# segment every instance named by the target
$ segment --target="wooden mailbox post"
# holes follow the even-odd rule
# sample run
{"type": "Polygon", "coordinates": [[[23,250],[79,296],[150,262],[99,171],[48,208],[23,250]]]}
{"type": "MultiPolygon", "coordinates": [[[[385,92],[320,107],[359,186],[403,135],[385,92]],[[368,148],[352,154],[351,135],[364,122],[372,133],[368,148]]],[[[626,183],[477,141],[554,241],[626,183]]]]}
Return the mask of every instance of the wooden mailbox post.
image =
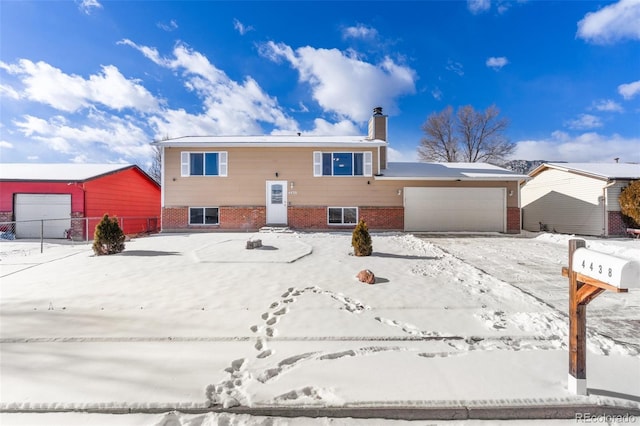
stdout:
{"type": "Polygon", "coordinates": [[[587,395],[586,374],[586,307],[589,302],[606,290],[622,293],[627,292],[630,287],[640,287],[640,262],[620,258],[588,249],[584,240],[572,239],[569,243],[569,267],[562,267],[562,275],[569,278],[569,363],[568,390],[577,395],[587,395]]]}

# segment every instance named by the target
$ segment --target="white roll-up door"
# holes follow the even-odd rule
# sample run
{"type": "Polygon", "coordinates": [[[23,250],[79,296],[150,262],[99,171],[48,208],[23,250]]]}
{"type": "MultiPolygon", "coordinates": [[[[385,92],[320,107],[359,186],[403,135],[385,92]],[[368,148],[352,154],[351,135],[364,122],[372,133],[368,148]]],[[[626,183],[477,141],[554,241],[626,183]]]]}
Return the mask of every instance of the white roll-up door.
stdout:
{"type": "Polygon", "coordinates": [[[426,231],[435,231],[506,232],[506,188],[440,188],[406,187],[404,193],[405,230],[413,232],[426,231]]]}
{"type": "Polygon", "coordinates": [[[15,201],[16,238],[40,238],[42,225],[41,220],[45,218],[44,227],[44,238],[65,238],[65,230],[69,229],[71,225],[71,194],[16,194],[15,201]]]}

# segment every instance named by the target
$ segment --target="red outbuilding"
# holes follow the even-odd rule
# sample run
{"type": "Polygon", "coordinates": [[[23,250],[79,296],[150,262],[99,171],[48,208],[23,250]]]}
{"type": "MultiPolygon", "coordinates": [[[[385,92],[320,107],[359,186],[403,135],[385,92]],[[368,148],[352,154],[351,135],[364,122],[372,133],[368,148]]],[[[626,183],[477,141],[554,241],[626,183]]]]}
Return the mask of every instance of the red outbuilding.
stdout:
{"type": "Polygon", "coordinates": [[[17,238],[39,238],[42,232],[45,238],[69,238],[80,239],[91,238],[96,224],[104,214],[117,217],[126,235],[157,230],[160,214],[160,185],[136,165],[117,164],[20,164],[0,164],[0,220],[3,232],[10,232],[17,238]]]}

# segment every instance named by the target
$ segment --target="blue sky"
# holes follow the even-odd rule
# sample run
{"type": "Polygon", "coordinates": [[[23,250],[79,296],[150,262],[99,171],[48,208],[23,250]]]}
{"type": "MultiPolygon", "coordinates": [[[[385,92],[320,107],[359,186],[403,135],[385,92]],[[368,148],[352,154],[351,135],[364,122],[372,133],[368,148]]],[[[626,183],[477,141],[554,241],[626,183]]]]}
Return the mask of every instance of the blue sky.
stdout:
{"type": "Polygon", "coordinates": [[[515,159],[584,162],[640,161],[640,0],[600,1],[323,1],[64,1],[0,1],[0,162],[125,162],[149,166],[152,140],[192,135],[310,134],[352,135],[366,134],[366,124],[374,106],[382,106],[389,117],[390,160],[415,161],[423,124],[429,114],[466,105],[482,111],[493,103],[510,122],[507,136],[517,144],[515,159]]]}

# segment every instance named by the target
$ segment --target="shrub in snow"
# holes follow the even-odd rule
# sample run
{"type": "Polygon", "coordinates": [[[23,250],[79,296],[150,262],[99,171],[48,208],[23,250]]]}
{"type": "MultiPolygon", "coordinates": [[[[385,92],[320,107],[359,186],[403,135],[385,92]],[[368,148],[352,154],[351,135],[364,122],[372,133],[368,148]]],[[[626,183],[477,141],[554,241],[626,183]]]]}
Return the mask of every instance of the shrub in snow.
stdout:
{"type": "Polygon", "coordinates": [[[640,228],[640,180],[639,180],[633,182],[621,191],[619,198],[619,202],[624,222],[625,220],[626,225],[632,228],[640,228]]]}
{"type": "Polygon", "coordinates": [[[352,237],[352,245],[354,249],[354,254],[357,256],[370,256],[372,253],[372,241],[365,221],[361,219],[356,226],[353,232],[352,237]]]}
{"type": "Polygon", "coordinates": [[[125,239],[125,235],[119,225],[117,218],[109,218],[108,214],[105,214],[100,222],[96,226],[94,236],[93,250],[96,255],[108,255],[122,252],[125,247],[124,243],[125,239]]]}

